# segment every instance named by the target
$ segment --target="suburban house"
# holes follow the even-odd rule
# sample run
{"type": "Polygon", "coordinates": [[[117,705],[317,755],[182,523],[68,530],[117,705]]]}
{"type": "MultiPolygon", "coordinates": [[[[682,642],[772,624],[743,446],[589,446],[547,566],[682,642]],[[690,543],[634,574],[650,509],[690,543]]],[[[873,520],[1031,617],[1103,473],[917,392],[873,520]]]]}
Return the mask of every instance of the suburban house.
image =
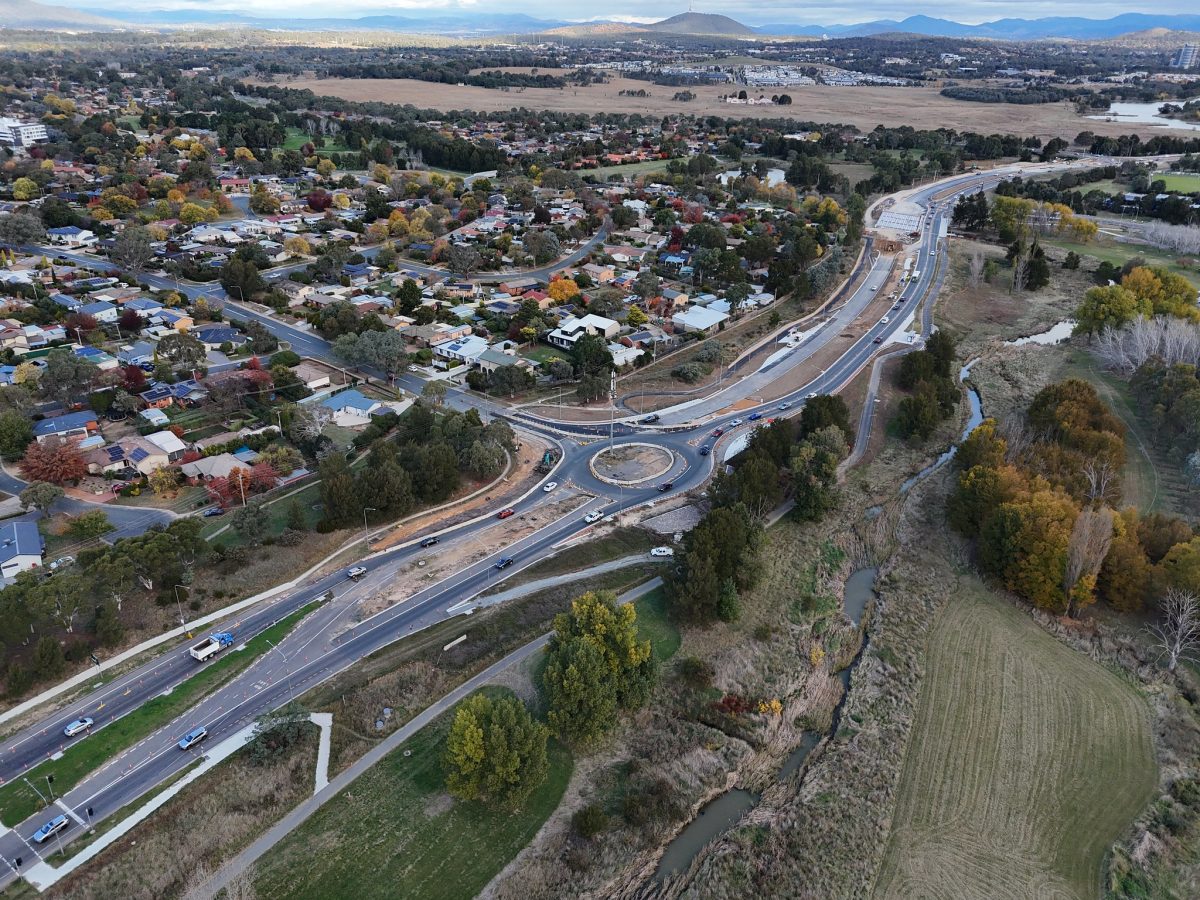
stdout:
{"type": "Polygon", "coordinates": [[[209,325],[196,329],[193,333],[204,345],[207,350],[215,350],[227,343],[236,348],[244,344],[249,340],[247,336],[236,329],[228,326],[209,325]]]}
{"type": "Polygon", "coordinates": [[[14,578],[18,573],[31,570],[41,565],[44,548],[44,542],[35,522],[27,521],[10,521],[0,525],[0,576],[6,579],[14,578]]]}
{"type": "Polygon", "coordinates": [[[531,370],[534,365],[528,360],[494,347],[490,347],[476,358],[476,364],[480,370],[490,374],[500,369],[515,366],[531,370]]]}
{"type": "Polygon", "coordinates": [[[322,400],[320,404],[334,413],[334,424],[343,427],[360,427],[370,424],[371,416],[389,411],[390,407],[380,401],[369,399],[356,389],[349,389],[322,400]]]}
{"type": "Polygon", "coordinates": [[[245,463],[229,453],[222,453],[183,464],[180,468],[184,475],[194,482],[204,481],[220,477],[228,477],[233,470],[239,468],[248,468],[245,463]]]}
{"type": "Polygon", "coordinates": [[[465,337],[471,333],[471,327],[467,325],[452,325],[445,323],[434,323],[427,325],[415,325],[407,327],[401,331],[403,337],[418,348],[433,348],[440,344],[465,337]]]}
{"type": "Polygon", "coordinates": [[[93,317],[98,323],[105,324],[115,323],[119,316],[119,310],[115,305],[107,301],[101,300],[83,305],[77,312],[93,317]]]}
{"type": "Polygon", "coordinates": [[[437,345],[434,350],[435,357],[446,360],[471,365],[489,347],[487,339],[474,335],[469,335],[455,340],[442,343],[437,345]]]}
{"type": "Polygon", "coordinates": [[[546,339],[550,344],[566,349],[572,349],[577,341],[584,335],[598,335],[608,339],[615,337],[620,330],[620,324],[612,319],[588,313],[582,317],[569,316],[561,321],[559,326],[547,335],[546,339]]]}
{"type": "Polygon", "coordinates": [[[51,439],[82,438],[98,430],[99,426],[96,413],[89,409],[35,422],[33,426],[33,431],[35,438],[39,443],[43,443],[51,439]]]}
{"type": "Polygon", "coordinates": [[[96,245],[98,238],[92,231],[74,226],[66,226],[64,227],[47,229],[47,234],[51,242],[56,245],[71,247],[80,247],[96,245]]]}
{"type": "Polygon", "coordinates": [[[146,440],[153,444],[167,454],[168,463],[178,462],[188,451],[188,445],[171,431],[163,430],[146,436],[146,440]]]}
{"type": "Polygon", "coordinates": [[[699,306],[693,306],[681,312],[675,313],[671,318],[673,325],[681,331],[709,334],[717,330],[722,322],[726,321],[730,317],[722,312],[699,306]]]}

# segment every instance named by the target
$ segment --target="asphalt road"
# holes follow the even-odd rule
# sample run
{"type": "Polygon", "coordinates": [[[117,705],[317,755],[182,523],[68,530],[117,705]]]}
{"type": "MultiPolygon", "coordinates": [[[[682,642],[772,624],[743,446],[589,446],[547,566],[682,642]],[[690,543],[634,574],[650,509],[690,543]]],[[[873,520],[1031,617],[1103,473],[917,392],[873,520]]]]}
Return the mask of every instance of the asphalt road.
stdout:
{"type": "MultiPolygon", "coordinates": [[[[401,604],[358,622],[362,603],[391,579],[416,577],[415,561],[439,547],[423,550],[411,543],[364,560],[368,573],[357,584],[336,572],[212,630],[233,630],[238,644],[332,589],[336,599],[323,603],[274,648],[224,687],[86,779],[62,800],[80,818],[89,805],[100,820],[186,767],[195,751],[179,751],[174,744],[193,726],[205,724],[214,743],[364,657],[413,632],[468,612],[470,597],[550,554],[556,544],[588,527],[582,516],[595,508],[610,514],[663,498],[658,482],[624,490],[595,480],[586,463],[610,432],[608,426],[551,423],[525,413],[511,415],[502,405],[455,390],[448,400],[481,408],[484,415],[506,414],[523,428],[559,437],[565,456],[551,477],[562,486],[552,496],[538,490],[514,505],[518,515],[499,523],[492,514],[447,531],[439,548],[453,541],[470,542],[488,528],[509,528],[526,516],[539,517],[535,531],[503,549],[420,591],[401,604]],[[570,490],[594,497],[584,507],[552,521],[545,521],[548,500],[570,490]],[[500,556],[514,557],[514,564],[500,573],[493,567],[500,556]]],[[[60,729],[75,716],[96,714],[99,727],[180,683],[197,667],[183,644],[3,743],[0,775],[6,782],[66,744],[60,729]]],[[[708,479],[718,453],[700,457],[699,447],[714,444],[711,428],[726,428],[725,442],[743,435],[750,424],[732,425],[733,415],[719,410],[754,393],[756,388],[798,364],[796,351],[727,389],[710,404],[691,404],[668,414],[680,424],[671,429],[638,427],[627,422],[613,429],[613,441],[633,435],[673,451],[670,495],[697,489],[708,479]]],[[[845,384],[902,329],[935,277],[942,213],[935,209],[926,222],[915,267],[921,274],[906,286],[887,323],[877,321],[824,374],[786,397],[737,414],[737,418],[768,414],[784,401],[799,409],[807,392],[832,392],[845,384]]],[[[30,842],[32,833],[59,810],[45,810],[0,836],[0,855],[9,861],[53,848],[53,840],[40,848],[30,842]]],[[[319,356],[329,352],[327,343],[262,315],[261,320],[280,338],[294,342],[295,334],[311,342],[298,352],[319,356]]],[[[966,192],[997,177],[993,175],[964,176],[926,189],[920,196],[928,203],[933,194],[952,186],[966,192]]],[[[865,308],[882,282],[883,271],[874,272],[844,308],[865,308]]],[[[76,821],[61,835],[64,843],[83,832],[76,821]]],[[[11,870],[0,881],[0,887],[12,880],[11,870]]]]}

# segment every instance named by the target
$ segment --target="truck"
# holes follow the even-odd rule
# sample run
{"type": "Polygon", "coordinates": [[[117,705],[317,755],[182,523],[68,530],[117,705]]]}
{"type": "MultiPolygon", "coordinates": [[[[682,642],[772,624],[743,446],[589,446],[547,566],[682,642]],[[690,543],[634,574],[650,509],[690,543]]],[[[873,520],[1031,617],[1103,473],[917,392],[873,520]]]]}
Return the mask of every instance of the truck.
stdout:
{"type": "Polygon", "coordinates": [[[542,474],[549,473],[557,463],[561,454],[558,450],[546,450],[540,461],[535,467],[535,472],[542,474]]]}
{"type": "Polygon", "coordinates": [[[189,649],[189,654],[195,659],[202,662],[207,660],[232,644],[234,640],[233,634],[228,632],[219,632],[212,634],[203,641],[189,649]]]}

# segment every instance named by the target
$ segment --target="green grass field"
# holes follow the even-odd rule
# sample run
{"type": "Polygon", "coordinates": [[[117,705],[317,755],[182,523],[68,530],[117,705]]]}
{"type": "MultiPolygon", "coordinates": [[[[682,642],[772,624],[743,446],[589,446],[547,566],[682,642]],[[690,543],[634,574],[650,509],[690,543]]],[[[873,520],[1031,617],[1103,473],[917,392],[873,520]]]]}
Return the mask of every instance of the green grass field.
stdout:
{"type": "MultiPolygon", "coordinates": [[[[1119,266],[1135,257],[1142,257],[1152,266],[1163,267],[1188,279],[1196,286],[1200,288],[1200,272],[1180,267],[1177,263],[1178,256],[1150,247],[1139,245],[1118,243],[1099,240],[1084,244],[1054,238],[1046,237],[1039,240],[1045,245],[1055,247],[1065,251],[1074,251],[1083,257],[1091,257],[1098,261],[1107,261],[1119,266]]],[[[1095,267],[1086,263],[1084,267],[1089,269],[1095,267]]]]}
{"type": "Polygon", "coordinates": [[[926,675],[905,760],[886,856],[873,893],[880,898],[1093,898],[1100,895],[1103,856],[1152,796],[1157,781],[1147,704],[1131,685],[1044,632],[1025,612],[993,595],[978,580],[964,579],[959,593],[940,615],[929,637],[926,675]]]}
{"type": "Polygon", "coordinates": [[[1194,174],[1168,174],[1170,175],[1155,176],[1152,180],[1163,180],[1166,184],[1167,190],[1188,193],[1200,192],[1200,175],[1194,174]]]}
{"type": "MultiPolygon", "coordinates": [[[[311,141],[315,142],[314,138],[297,128],[289,127],[287,131],[287,135],[281,149],[286,150],[298,150],[306,143],[311,141]]],[[[326,137],[324,146],[317,148],[318,154],[324,152],[332,153],[339,152],[351,152],[349,147],[337,138],[326,137]]]]}
{"type": "MultiPolygon", "coordinates": [[[[88,775],[186,710],[201,698],[247,667],[260,655],[270,649],[270,643],[277,643],[311,608],[311,604],[286,617],[249,641],[243,651],[228,651],[207,665],[197,667],[196,673],[168,694],[156,696],[137,709],[85,737],[63,742],[70,744],[60,759],[43,762],[24,774],[45,795],[45,776],[53,774],[55,793],[60,796],[73,788],[88,775]]],[[[11,826],[22,821],[43,806],[40,797],[22,780],[14,780],[0,787],[0,820],[11,826]]],[[[103,724],[103,710],[80,712],[92,716],[103,724]]]]}
{"type": "Polygon", "coordinates": [[[625,177],[632,177],[637,175],[658,172],[666,172],[668,160],[648,160],[648,161],[578,170],[578,174],[582,177],[592,176],[599,181],[606,181],[611,175],[619,175],[625,177]]]}
{"type": "Polygon", "coordinates": [[[479,804],[454,800],[445,792],[440,757],[451,716],[448,712],[394,751],[292,833],[258,864],[254,886],[258,898],[412,898],[424,900],[458,900],[473,897],[525,846],[557,806],[569,780],[573,765],[570,752],[552,740],[548,749],[549,775],[520,812],[511,814],[492,810],[479,804]]]}
{"type": "Polygon", "coordinates": [[[674,656],[681,644],[681,636],[679,630],[670,620],[667,613],[664,590],[659,587],[635,601],[634,606],[637,613],[638,637],[650,640],[653,652],[660,662],[664,662],[674,656]]]}

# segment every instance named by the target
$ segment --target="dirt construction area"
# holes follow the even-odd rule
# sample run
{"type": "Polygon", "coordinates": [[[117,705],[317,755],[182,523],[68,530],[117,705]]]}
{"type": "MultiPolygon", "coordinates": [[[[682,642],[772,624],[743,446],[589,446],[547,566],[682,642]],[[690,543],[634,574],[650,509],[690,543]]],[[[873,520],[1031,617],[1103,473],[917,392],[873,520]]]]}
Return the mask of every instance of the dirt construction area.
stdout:
{"type": "MultiPolygon", "coordinates": [[[[372,101],[446,110],[503,111],[519,107],[560,112],[606,113],[635,113],[657,117],[667,114],[712,115],[734,118],[768,118],[783,114],[792,118],[851,125],[867,131],[878,125],[890,127],[918,124],[930,128],[950,128],[962,131],[1016,133],[1048,139],[1055,136],[1070,140],[1085,128],[1098,134],[1159,133],[1163,130],[1082,118],[1070,103],[1027,105],[974,103],[941,97],[936,87],[899,88],[874,86],[840,87],[821,85],[788,87],[793,103],[784,114],[778,107],[729,104],[718,99],[735,86],[699,86],[689,88],[697,99],[685,104],[670,100],[677,89],[615,76],[610,82],[583,87],[510,89],[504,90],[461,85],[438,84],[411,79],[302,78],[277,82],[286,86],[353,101],[372,101]],[[650,91],[649,97],[621,96],[621,91],[650,91]]],[[[560,74],[566,70],[539,69],[539,74],[560,74]]]]}

